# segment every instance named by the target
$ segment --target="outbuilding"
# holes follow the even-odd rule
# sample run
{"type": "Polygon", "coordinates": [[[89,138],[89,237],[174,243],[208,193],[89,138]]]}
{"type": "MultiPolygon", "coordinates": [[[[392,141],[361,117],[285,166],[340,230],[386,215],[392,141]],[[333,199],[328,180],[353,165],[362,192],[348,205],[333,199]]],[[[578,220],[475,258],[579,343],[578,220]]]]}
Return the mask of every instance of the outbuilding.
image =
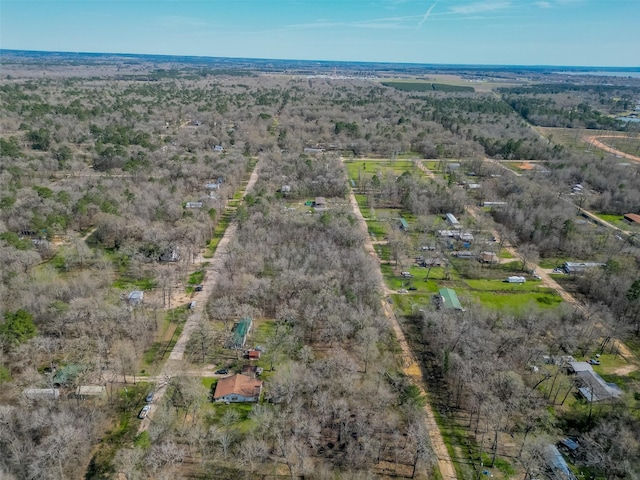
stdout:
{"type": "Polygon", "coordinates": [[[23,390],[23,395],[27,398],[31,400],[57,400],[60,395],[59,389],[55,388],[28,388],[23,390]]]}
{"type": "Polygon", "coordinates": [[[454,310],[463,311],[462,307],[456,293],[453,289],[445,288],[440,288],[439,293],[438,302],[441,308],[448,310],[452,309],[454,310]]]}
{"type": "Polygon", "coordinates": [[[526,282],[526,278],[521,276],[510,276],[507,278],[507,282],[510,283],[524,283],[526,282]]]}
{"type": "Polygon", "coordinates": [[[624,219],[632,223],[640,224],[640,215],[632,213],[629,213],[624,215],[624,219]]]}

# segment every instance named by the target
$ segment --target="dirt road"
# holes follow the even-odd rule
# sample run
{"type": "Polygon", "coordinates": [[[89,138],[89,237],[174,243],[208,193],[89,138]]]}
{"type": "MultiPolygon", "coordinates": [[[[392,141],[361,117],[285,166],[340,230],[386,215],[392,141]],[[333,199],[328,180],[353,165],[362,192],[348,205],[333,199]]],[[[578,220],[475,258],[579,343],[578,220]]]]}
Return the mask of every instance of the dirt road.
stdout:
{"type": "Polygon", "coordinates": [[[603,150],[621,157],[626,158],[632,160],[636,162],[640,162],[640,157],[629,154],[626,153],[608,146],[599,140],[599,138],[627,138],[626,136],[620,135],[597,135],[592,136],[587,136],[583,137],[584,140],[594,146],[603,150]]]}
{"type": "MultiPolygon", "coordinates": [[[[147,416],[141,423],[138,431],[139,433],[148,429],[156,410],[156,406],[164,395],[168,381],[172,377],[178,375],[184,375],[183,364],[184,354],[191,335],[205,314],[204,308],[207,300],[215,288],[223,270],[224,262],[228,254],[228,246],[231,240],[235,235],[238,225],[233,221],[227,228],[216,249],[214,256],[210,259],[205,259],[201,253],[198,258],[199,263],[209,262],[204,269],[205,273],[202,291],[183,328],[182,332],[160,374],[155,377],[157,384],[153,402],[147,416]]],[[[258,178],[258,165],[256,165],[244,190],[242,198],[253,188],[258,178]]],[[[200,376],[210,376],[208,372],[203,370],[200,376]]]]}
{"type": "MultiPolygon", "coordinates": [[[[385,315],[389,320],[402,350],[403,362],[403,370],[413,383],[428,400],[424,408],[426,416],[425,425],[429,433],[432,448],[437,458],[438,466],[444,480],[457,480],[455,469],[438,426],[430,403],[429,394],[425,388],[426,382],[421,369],[409,345],[392,308],[384,299],[382,304],[385,315]]],[[[365,250],[371,255],[377,259],[376,253],[368,232],[368,228],[357,203],[354,193],[350,191],[349,197],[352,208],[366,237],[365,244],[365,250]]],[[[376,273],[382,293],[388,291],[378,268],[376,273]]]]}

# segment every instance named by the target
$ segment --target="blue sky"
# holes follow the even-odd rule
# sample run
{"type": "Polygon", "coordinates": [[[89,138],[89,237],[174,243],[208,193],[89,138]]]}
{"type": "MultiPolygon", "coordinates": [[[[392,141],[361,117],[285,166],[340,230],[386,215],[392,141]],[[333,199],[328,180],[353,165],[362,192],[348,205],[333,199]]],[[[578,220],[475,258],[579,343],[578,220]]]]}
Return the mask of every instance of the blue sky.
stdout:
{"type": "Polygon", "coordinates": [[[640,66],[640,0],[451,0],[429,1],[399,0],[0,0],[0,47],[7,49],[132,53],[288,59],[484,64],[621,66],[640,66]]]}

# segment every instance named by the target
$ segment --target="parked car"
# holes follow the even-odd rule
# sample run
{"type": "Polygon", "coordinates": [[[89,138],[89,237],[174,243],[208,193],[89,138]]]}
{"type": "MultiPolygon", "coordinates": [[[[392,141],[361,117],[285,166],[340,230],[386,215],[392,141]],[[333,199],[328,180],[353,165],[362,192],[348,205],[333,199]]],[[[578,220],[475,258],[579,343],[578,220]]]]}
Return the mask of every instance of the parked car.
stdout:
{"type": "Polygon", "coordinates": [[[199,285],[197,285],[194,290],[197,292],[199,292],[203,290],[203,285],[201,284],[199,285]]]}
{"type": "Polygon", "coordinates": [[[398,293],[408,293],[408,290],[403,288],[401,289],[400,290],[399,288],[398,293]]]}
{"type": "Polygon", "coordinates": [[[196,301],[192,301],[192,303],[191,301],[188,307],[190,309],[194,309],[196,306],[196,301]]]}
{"type": "Polygon", "coordinates": [[[599,365],[601,364],[599,360],[594,359],[590,359],[588,362],[589,364],[594,365],[599,365]]]}
{"type": "Polygon", "coordinates": [[[138,415],[139,420],[140,419],[142,419],[146,418],[147,415],[150,410],[151,406],[147,404],[148,405],[143,406],[138,415]]]}
{"type": "Polygon", "coordinates": [[[415,291],[418,289],[414,286],[411,286],[407,289],[410,291],[415,291]]]}
{"type": "Polygon", "coordinates": [[[146,395],[145,400],[147,403],[151,403],[153,399],[154,395],[154,391],[151,391],[146,395]]]}
{"type": "Polygon", "coordinates": [[[225,375],[229,373],[229,370],[225,368],[224,369],[220,369],[215,372],[215,374],[221,375],[225,375]]]}

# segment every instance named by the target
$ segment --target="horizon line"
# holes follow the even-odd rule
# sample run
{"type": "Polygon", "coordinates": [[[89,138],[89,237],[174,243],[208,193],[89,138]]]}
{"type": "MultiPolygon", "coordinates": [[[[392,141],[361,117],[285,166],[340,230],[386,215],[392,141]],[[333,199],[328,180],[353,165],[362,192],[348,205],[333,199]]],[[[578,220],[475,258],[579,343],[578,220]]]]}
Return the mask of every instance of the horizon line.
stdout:
{"type": "Polygon", "coordinates": [[[533,64],[529,64],[471,63],[436,63],[389,61],[380,60],[374,61],[352,60],[301,59],[287,58],[247,57],[235,57],[200,55],[144,53],[110,52],[70,51],[40,50],[0,48],[0,56],[5,52],[22,53],[78,55],[106,55],[126,57],[167,57],[217,60],[215,59],[261,61],[304,62],[343,63],[362,64],[427,66],[448,67],[471,67],[475,68],[490,67],[533,68],[548,68],[595,69],[607,71],[619,70],[633,72],[640,72],[640,66],[592,65],[533,64]]]}

